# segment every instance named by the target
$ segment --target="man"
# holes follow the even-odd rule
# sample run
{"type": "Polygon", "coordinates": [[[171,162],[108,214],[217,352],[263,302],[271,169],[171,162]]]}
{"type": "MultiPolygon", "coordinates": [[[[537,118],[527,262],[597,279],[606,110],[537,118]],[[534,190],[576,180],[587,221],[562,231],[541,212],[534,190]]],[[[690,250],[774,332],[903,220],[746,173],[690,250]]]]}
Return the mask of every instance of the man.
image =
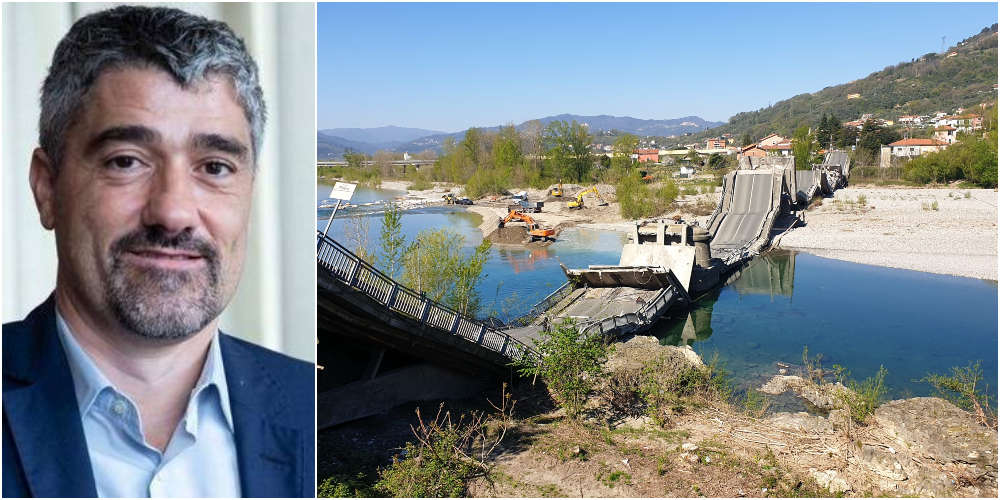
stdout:
{"type": "Polygon", "coordinates": [[[22,321],[3,326],[3,496],[200,497],[311,497],[315,495],[314,367],[218,332],[219,315],[233,297],[242,270],[254,182],[266,111],[255,64],[240,39],[224,24],[167,8],[119,7],[80,18],[58,46],[41,92],[40,145],[32,155],[29,178],[42,226],[55,232],[58,262],[55,293],[22,321]]]}

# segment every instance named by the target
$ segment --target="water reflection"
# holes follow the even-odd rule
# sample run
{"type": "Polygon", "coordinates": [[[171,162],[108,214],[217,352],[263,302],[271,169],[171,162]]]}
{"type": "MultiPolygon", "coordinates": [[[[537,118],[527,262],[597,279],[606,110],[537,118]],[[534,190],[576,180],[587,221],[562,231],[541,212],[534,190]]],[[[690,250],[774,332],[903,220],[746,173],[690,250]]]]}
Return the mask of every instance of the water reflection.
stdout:
{"type": "MultiPolygon", "coordinates": [[[[915,382],[930,373],[945,374],[980,358],[987,379],[996,380],[997,359],[989,354],[996,350],[997,315],[997,287],[993,282],[862,265],[821,258],[802,253],[773,252],[759,258],[732,276],[723,287],[698,298],[690,307],[671,311],[648,332],[665,345],[690,345],[705,357],[717,352],[729,371],[741,380],[755,380],[775,374],[777,362],[801,365],[803,348],[807,346],[811,355],[822,354],[825,368],[838,363],[851,371],[854,379],[863,380],[883,366],[889,371],[886,381],[891,397],[926,396],[932,392],[929,384],[915,382]]],[[[997,392],[991,384],[991,396],[997,392]]]]}
{"type": "Polygon", "coordinates": [[[732,288],[742,297],[750,294],[768,295],[773,299],[777,296],[785,296],[790,300],[793,294],[795,270],[795,254],[790,252],[771,252],[753,260],[746,268],[739,272],[738,277],[732,284],[732,288]]]}
{"type": "MultiPolygon", "coordinates": [[[[742,269],[734,272],[727,280],[727,288],[737,293],[741,299],[751,295],[769,296],[772,302],[779,297],[786,297],[790,304],[793,295],[795,270],[795,252],[777,251],[758,257],[742,269]]],[[[661,345],[693,345],[697,342],[709,339],[713,332],[713,309],[720,296],[723,288],[718,288],[697,299],[693,305],[683,310],[679,310],[656,324],[650,332],[659,339],[661,345]]],[[[735,323],[735,317],[722,318],[718,323],[726,325],[735,323]]]]}
{"type": "Polygon", "coordinates": [[[497,247],[497,254],[499,259],[503,264],[508,265],[514,274],[518,274],[535,271],[538,265],[547,260],[555,257],[555,254],[547,249],[519,250],[512,250],[502,247],[497,247]]]}

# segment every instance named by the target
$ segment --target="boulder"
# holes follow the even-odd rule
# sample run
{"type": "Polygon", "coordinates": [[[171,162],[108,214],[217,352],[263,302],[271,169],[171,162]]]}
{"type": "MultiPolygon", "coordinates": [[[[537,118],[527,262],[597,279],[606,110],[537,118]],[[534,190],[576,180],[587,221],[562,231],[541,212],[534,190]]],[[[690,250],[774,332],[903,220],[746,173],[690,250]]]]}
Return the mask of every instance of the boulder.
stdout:
{"type": "Polygon", "coordinates": [[[880,476],[897,480],[900,475],[905,476],[908,484],[906,490],[916,494],[944,495],[962,483],[980,485],[997,490],[997,432],[979,425],[974,416],[939,398],[914,398],[886,403],[875,411],[876,424],[882,427],[887,435],[894,439],[892,451],[899,450],[900,454],[864,446],[859,458],[880,476]],[[903,451],[917,459],[912,461],[905,457],[903,451]]]}

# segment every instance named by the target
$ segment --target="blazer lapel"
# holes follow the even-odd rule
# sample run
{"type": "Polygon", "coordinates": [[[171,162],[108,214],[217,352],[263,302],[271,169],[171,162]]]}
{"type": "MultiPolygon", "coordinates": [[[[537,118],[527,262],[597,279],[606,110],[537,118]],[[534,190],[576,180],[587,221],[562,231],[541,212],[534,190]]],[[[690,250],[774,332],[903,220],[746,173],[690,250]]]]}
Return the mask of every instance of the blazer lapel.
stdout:
{"type": "Polygon", "coordinates": [[[70,370],[56,330],[54,301],[51,297],[26,318],[23,330],[4,334],[3,365],[4,374],[3,409],[31,495],[38,497],[96,497],[97,493],[70,370]]]}
{"type": "Polygon", "coordinates": [[[289,406],[279,383],[247,348],[226,335],[221,335],[220,342],[227,381],[233,420],[242,494],[246,497],[298,497],[312,493],[304,492],[301,482],[305,446],[304,437],[300,431],[281,425],[278,414],[289,406]]]}

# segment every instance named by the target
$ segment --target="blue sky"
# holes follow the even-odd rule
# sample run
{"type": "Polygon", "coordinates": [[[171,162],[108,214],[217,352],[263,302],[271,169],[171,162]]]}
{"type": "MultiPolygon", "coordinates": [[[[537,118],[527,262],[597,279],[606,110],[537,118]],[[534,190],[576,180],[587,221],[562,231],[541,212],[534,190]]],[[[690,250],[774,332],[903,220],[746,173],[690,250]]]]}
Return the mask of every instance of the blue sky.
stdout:
{"type": "Polygon", "coordinates": [[[560,114],[631,116],[646,119],[670,119],[692,115],[723,122],[737,112],[757,109],[787,98],[857,79],[894,64],[940,50],[943,35],[949,47],[998,21],[998,3],[505,3],[319,3],[318,8],[318,128],[400,126],[455,132],[474,126],[491,126],[560,114]]]}

